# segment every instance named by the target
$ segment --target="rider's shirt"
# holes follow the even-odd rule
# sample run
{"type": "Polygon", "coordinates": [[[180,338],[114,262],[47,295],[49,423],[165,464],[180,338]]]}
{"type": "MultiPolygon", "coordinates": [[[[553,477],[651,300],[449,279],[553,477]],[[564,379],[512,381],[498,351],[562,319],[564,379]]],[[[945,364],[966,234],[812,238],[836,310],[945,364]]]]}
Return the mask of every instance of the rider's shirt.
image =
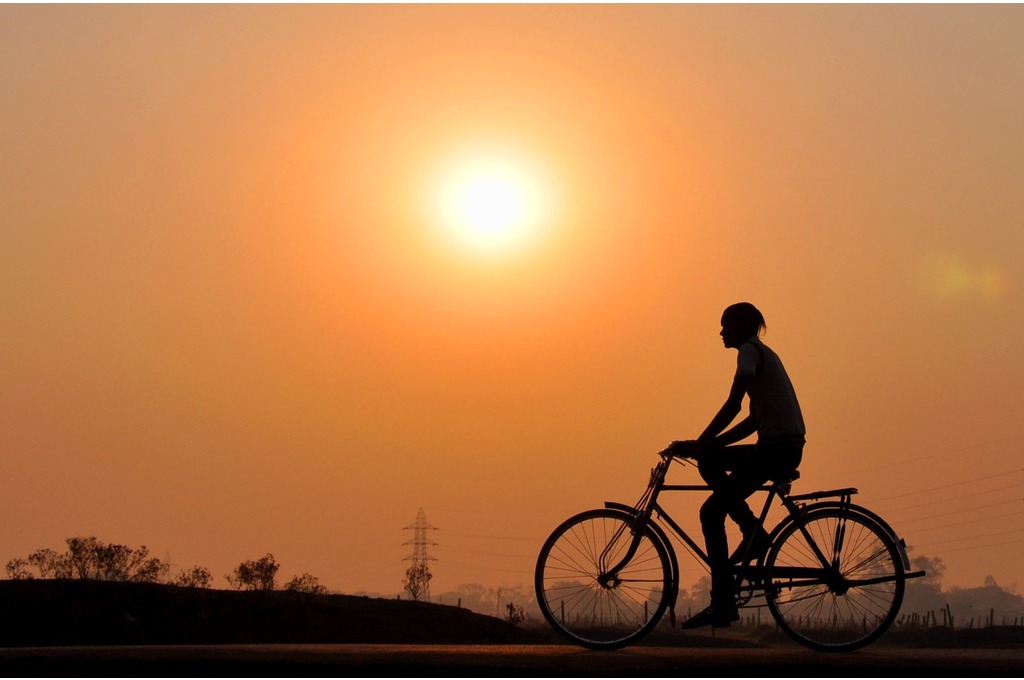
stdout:
{"type": "Polygon", "coordinates": [[[738,356],[737,377],[754,376],[749,388],[750,410],[757,423],[758,439],[769,439],[803,437],[806,433],[801,411],[793,386],[783,365],[777,354],[761,342],[759,338],[753,337],[740,346],[738,356]]]}

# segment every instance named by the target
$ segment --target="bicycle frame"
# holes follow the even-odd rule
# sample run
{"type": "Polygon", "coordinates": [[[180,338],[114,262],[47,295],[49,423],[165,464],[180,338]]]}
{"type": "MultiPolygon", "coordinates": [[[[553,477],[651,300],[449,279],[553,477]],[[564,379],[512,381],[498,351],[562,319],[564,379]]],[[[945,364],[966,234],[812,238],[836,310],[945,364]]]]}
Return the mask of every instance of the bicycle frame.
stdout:
{"type": "MultiPolygon", "coordinates": [[[[788,513],[769,534],[772,541],[791,523],[795,522],[818,562],[820,567],[775,567],[772,578],[785,578],[790,586],[827,585],[831,587],[861,586],[891,581],[896,577],[883,577],[853,581],[845,580],[839,572],[838,557],[842,549],[845,527],[840,526],[829,549],[832,557],[828,557],[808,531],[802,519],[810,510],[828,507],[869,516],[890,533],[900,546],[904,570],[903,579],[924,576],[924,571],[910,572],[904,543],[881,518],[869,511],[852,504],[852,496],[859,491],[851,487],[790,496],[792,479],[761,486],[755,491],[765,491],[767,495],[758,519],[758,526],[763,528],[773,501],[778,497],[788,513]],[[839,502],[815,503],[821,499],[837,498],[839,502]],[[808,501],[816,502],[810,505],[803,505],[808,501]]],[[[625,555],[601,575],[604,580],[611,580],[633,559],[645,525],[651,528],[664,544],[671,558],[673,571],[671,607],[679,588],[679,570],[675,552],[665,532],[651,520],[654,516],[669,528],[710,571],[710,561],[707,554],[658,502],[663,491],[712,491],[708,485],[684,485],[666,484],[665,480],[673,458],[665,457],[652,471],[648,488],[635,506],[607,501],[604,507],[628,512],[637,518],[632,530],[634,537],[625,555]]],[[[751,564],[752,556],[746,556],[741,564],[732,568],[738,586],[746,579],[752,592],[764,592],[767,587],[764,577],[763,556],[758,556],[758,564],[751,564]]],[[[669,612],[674,622],[674,607],[669,612]]]]}
{"type": "MultiPolygon", "coordinates": [[[[786,513],[768,534],[768,549],[755,551],[748,547],[739,564],[729,565],[737,607],[767,607],[780,629],[799,643],[819,651],[849,651],[873,642],[893,624],[903,600],[906,579],[925,575],[923,571],[911,572],[904,542],[879,515],[851,502],[858,489],[846,488],[791,495],[791,486],[799,474],[783,475],[753,490],[767,493],[756,522],[763,528],[777,497],[786,513]]],[[[695,561],[711,572],[711,561],[703,547],[676,522],[661,503],[661,492],[710,492],[713,488],[704,484],[666,484],[673,459],[665,454],[651,471],[648,487],[634,506],[606,501],[604,509],[586,510],[567,519],[555,529],[541,548],[534,576],[538,602],[545,619],[565,638],[590,649],[615,649],[635,642],[654,629],[666,611],[674,625],[682,571],[673,534],[695,561]]]]}

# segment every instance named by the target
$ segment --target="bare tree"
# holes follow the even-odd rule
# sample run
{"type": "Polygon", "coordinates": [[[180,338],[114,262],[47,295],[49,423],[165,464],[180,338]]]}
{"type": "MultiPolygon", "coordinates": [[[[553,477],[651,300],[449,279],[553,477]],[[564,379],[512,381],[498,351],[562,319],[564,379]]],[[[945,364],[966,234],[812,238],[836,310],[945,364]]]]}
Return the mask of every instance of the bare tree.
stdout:
{"type": "Polygon", "coordinates": [[[405,589],[414,600],[418,600],[429,592],[429,581],[433,578],[426,563],[412,565],[407,571],[404,583],[405,589]]]}
{"type": "Polygon", "coordinates": [[[11,560],[6,564],[5,568],[8,578],[14,580],[26,580],[33,579],[35,575],[27,568],[31,566],[27,560],[22,558],[16,558],[11,560]]]}
{"type": "Polygon", "coordinates": [[[316,594],[327,594],[327,588],[320,584],[318,578],[308,573],[305,573],[300,576],[295,576],[284,586],[284,590],[296,592],[316,594]]]}
{"type": "Polygon", "coordinates": [[[63,554],[49,549],[41,549],[34,552],[25,560],[19,558],[8,563],[8,573],[11,578],[32,578],[27,567],[35,567],[42,579],[92,579],[113,581],[162,582],[170,568],[158,558],[150,557],[146,546],[134,549],[120,544],[107,544],[94,537],[75,537],[66,540],[67,549],[63,554]]]}
{"type": "Polygon", "coordinates": [[[926,571],[923,578],[907,580],[903,607],[904,611],[915,612],[927,612],[933,610],[944,610],[947,599],[941,588],[941,580],[944,573],[945,567],[941,558],[920,555],[911,558],[912,569],[926,571]]]}
{"type": "Polygon", "coordinates": [[[96,579],[101,577],[100,570],[100,561],[105,562],[104,567],[109,569],[117,558],[116,551],[113,546],[103,546],[96,537],[74,537],[66,540],[68,548],[66,553],[68,566],[70,573],[70,578],[83,579],[96,579]],[[103,547],[109,548],[104,552],[103,547]],[[101,551],[106,555],[100,556],[101,551]]]}
{"type": "MultiPolygon", "coordinates": [[[[157,583],[165,581],[171,567],[157,558],[137,554],[138,559],[135,561],[129,574],[129,580],[136,582],[157,583]]],[[[139,550],[146,551],[144,546],[139,550]]]]}
{"type": "Polygon", "coordinates": [[[28,564],[36,568],[39,572],[41,578],[46,579],[66,579],[71,578],[71,569],[67,554],[59,554],[51,549],[45,548],[36,551],[29,555],[27,559],[28,564]]]}
{"type": "Polygon", "coordinates": [[[258,560],[252,560],[241,563],[232,573],[226,576],[227,580],[236,590],[251,590],[270,591],[276,589],[276,575],[280,565],[275,560],[272,554],[268,554],[258,560]]]}
{"type": "Polygon", "coordinates": [[[184,587],[205,589],[210,587],[212,583],[212,577],[210,571],[204,567],[198,566],[194,566],[178,574],[172,582],[173,585],[184,587]]]}
{"type": "Polygon", "coordinates": [[[94,537],[67,539],[67,558],[72,578],[155,583],[164,580],[170,567],[157,558],[150,557],[148,549],[145,545],[135,549],[119,544],[107,544],[94,537]]]}
{"type": "Polygon", "coordinates": [[[506,604],[505,608],[506,612],[505,619],[510,625],[515,626],[524,621],[526,617],[524,608],[510,601],[506,604]]]}

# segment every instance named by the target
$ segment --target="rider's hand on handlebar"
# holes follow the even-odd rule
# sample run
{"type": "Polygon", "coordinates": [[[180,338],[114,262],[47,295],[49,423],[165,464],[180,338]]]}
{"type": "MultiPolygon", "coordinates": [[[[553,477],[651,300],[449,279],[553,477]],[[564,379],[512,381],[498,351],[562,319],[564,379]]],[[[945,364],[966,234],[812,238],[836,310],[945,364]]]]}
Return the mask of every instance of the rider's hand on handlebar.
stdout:
{"type": "Polygon", "coordinates": [[[677,457],[698,460],[704,452],[705,448],[700,442],[693,440],[687,440],[683,441],[674,441],[661,453],[677,457]]]}

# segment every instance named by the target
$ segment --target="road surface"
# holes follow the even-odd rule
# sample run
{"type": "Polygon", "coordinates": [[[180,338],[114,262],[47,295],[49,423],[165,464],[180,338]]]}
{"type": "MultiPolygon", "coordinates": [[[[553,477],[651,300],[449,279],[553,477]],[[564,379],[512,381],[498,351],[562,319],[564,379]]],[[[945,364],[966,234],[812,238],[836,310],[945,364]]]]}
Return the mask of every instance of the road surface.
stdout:
{"type": "Polygon", "coordinates": [[[739,676],[843,677],[902,676],[907,677],[992,676],[1019,677],[1024,670],[1024,650],[949,649],[929,650],[876,646],[848,654],[824,654],[798,648],[722,649],[663,647],[634,647],[613,652],[594,652],[567,645],[212,645],[204,646],[153,646],[18,648],[0,649],[0,667],[4,676],[332,676],[651,676],[739,676]]]}

